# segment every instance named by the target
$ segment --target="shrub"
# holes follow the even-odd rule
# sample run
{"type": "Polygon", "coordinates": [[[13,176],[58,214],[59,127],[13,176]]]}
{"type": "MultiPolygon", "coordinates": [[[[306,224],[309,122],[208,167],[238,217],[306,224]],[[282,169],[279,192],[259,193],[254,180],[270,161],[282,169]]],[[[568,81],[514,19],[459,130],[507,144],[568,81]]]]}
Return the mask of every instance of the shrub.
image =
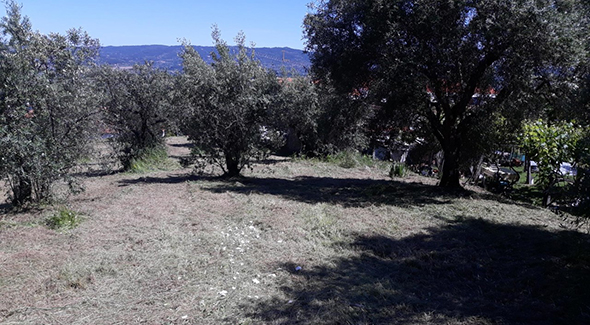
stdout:
{"type": "Polygon", "coordinates": [[[524,150],[531,159],[537,161],[539,170],[538,177],[538,185],[542,187],[544,192],[543,202],[543,206],[547,207],[552,201],[552,197],[553,192],[563,192],[563,187],[558,186],[563,178],[559,170],[562,163],[571,161],[575,159],[578,151],[578,143],[582,137],[583,133],[583,129],[570,122],[549,123],[541,120],[533,122],[527,123],[523,125],[523,133],[520,139],[524,150]]]}
{"type": "Polygon", "coordinates": [[[311,157],[323,157],[343,151],[366,147],[368,142],[365,134],[366,122],[370,112],[369,107],[359,100],[352,99],[348,96],[338,95],[334,89],[326,85],[313,83],[308,77],[291,78],[292,82],[282,82],[281,105],[277,105],[278,111],[275,120],[282,124],[281,129],[288,134],[288,142],[290,146],[288,153],[299,153],[311,157]]]}

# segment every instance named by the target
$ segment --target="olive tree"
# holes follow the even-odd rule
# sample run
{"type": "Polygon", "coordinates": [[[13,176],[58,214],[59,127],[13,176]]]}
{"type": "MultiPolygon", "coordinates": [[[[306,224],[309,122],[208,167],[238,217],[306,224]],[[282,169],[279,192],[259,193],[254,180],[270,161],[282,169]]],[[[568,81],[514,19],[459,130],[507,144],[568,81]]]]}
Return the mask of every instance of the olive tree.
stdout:
{"type": "Polygon", "coordinates": [[[14,206],[19,206],[27,202],[44,200],[50,197],[52,185],[59,179],[67,178],[72,167],[87,153],[98,111],[98,102],[94,86],[88,77],[88,70],[98,52],[99,43],[80,30],[72,29],[64,35],[54,33],[46,35],[33,31],[29,19],[21,15],[20,6],[11,1],[7,3],[7,15],[0,20],[0,69],[0,178],[6,180],[9,186],[9,197],[14,206]]]}
{"type": "Polygon", "coordinates": [[[272,111],[272,119],[277,127],[285,134],[286,140],[285,146],[283,150],[285,154],[289,154],[314,151],[317,146],[319,137],[318,132],[318,119],[320,115],[320,108],[317,88],[308,76],[294,76],[292,77],[283,77],[279,79],[281,87],[278,103],[272,111]]]}
{"type": "Polygon", "coordinates": [[[103,116],[105,125],[114,135],[111,142],[124,169],[128,170],[134,161],[150,154],[165,152],[163,148],[165,130],[173,116],[172,103],[174,88],[173,76],[164,70],[154,68],[152,64],[148,62],[141,65],[136,65],[130,70],[125,70],[104,66],[96,70],[95,77],[103,93],[103,116]]]}
{"type": "Polygon", "coordinates": [[[321,84],[316,82],[309,76],[295,76],[279,79],[281,86],[278,103],[272,111],[271,123],[286,136],[286,143],[284,153],[290,154],[295,153],[302,154],[309,157],[329,155],[347,149],[364,147],[366,143],[365,131],[366,127],[365,121],[370,111],[368,106],[351,96],[341,94],[328,84],[321,84]]]}
{"type": "Polygon", "coordinates": [[[404,112],[391,117],[418,115],[438,141],[444,153],[444,163],[440,185],[444,187],[459,187],[459,164],[465,158],[464,144],[471,140],[469,135],[473,125],[498,115],[489,113],[509,106],[520,112],[531,106],[528,99],[554,93],[554,86],[574,81],[572,71],[586,56],[587,19],[578,0],[503,1],[446,0],[438,1],[416,0],[322,0],[315,3],[303,22],[312,64],[312,73],[319,79],[333,84],[343,93],[351,93],[363,89],[368,89],[367,99],[376,105],[393,107],[396,112],[404,112]],[[473,97],[491,88],[495,89],[497,96],[490,96],[475,106],[473,97]]]}
{"type": "Polygon", "coordinates": [[[183,73],[178,79],[179,102],[186,120],[182,130],[196,146],[194,153],[199,157],[220,166],[227,177],[238,176],[243,168],[248,165],[251,159],[264,156],[269,140],[275,136],[268,118],[279,91],[279,84],[275,73],[266,69],[253,57],[254,53],[245,46],[245,37],[241,33],[235,38],[237,49],[234,53],[227,44],[222,40],[218,29],[214,28],[212,35],[217,53],[212,53],[213,61],[212,65],[207,65],[191,45],[186,44],[181,55],[183,62],[183,73]]]}

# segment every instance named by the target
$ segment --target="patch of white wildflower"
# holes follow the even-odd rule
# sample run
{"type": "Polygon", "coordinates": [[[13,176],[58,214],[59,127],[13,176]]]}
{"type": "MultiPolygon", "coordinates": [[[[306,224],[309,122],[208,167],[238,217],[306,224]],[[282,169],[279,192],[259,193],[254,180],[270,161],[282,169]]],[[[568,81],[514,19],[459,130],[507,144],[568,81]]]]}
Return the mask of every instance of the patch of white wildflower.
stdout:
{"type": "Polygon", "coordinates": [[[218,289],[218,298],[226,298],[232,295],[241,297],[258,299],[260,295],[254,295],[254,293],[259,294],[263,292],[263,287],[273,281],[277,277],[275,273],[263,274],[257,273],[249,264],[252,258],[249,254],[253,247],[254,243],[260,240],[261,230],[255,226],[253,221],[250,221],[245,224],[239,225],[230,225],[218,232],[223,241],[216,247],[220,253],[219,258],[227,259],[225,271],[229,271],[229,277],[226,282],[226,286],[218,289]]]}
{"type": "MultiPolygon", "coordinates": [[[[221,248],[223,251],[230,250],[229,255],[231,257],[235,256],[232,250],[236,254],[243,254],[247,252],[250,248],[252,242],[260,238],[260,231],[253,225],[253,221],[250,221],[248,225],[244,227],[233,226],[229,226],[225,229],[221,231],[224,241],[221,248]]],[[[234,263],[234,259],[231,259],[230,262],[234,263]]]]}

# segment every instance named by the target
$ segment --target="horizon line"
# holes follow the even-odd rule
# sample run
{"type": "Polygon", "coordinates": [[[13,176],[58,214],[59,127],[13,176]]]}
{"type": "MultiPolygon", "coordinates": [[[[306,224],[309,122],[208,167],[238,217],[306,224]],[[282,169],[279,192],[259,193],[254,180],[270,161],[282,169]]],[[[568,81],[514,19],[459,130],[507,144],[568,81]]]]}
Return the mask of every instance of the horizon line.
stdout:
{"type": "MultiPolygon", "coordinates": [[[[184,46],[182,44],[176,45],[154,44],[143,44],[139,45],[135,44],[136,45],[100,45],[101,48],[106,47],[130,47],[149,46],[153,46],[172,47],[180,47],[184,46]]],[[[295,48],[287,46],[255,46],[253,47],[247,46],[247,48],[255,48],[253,49],[260,48],[286,48],[294,50],[298,50],[304,52],[305,50],[303,49],[295,48]]],[[[215,45],[193,45],[191,46],[208,47],[215,47],[215,45]]],[[[231,47],[237,46],[238,45],[227,45],[231,47]]]]}

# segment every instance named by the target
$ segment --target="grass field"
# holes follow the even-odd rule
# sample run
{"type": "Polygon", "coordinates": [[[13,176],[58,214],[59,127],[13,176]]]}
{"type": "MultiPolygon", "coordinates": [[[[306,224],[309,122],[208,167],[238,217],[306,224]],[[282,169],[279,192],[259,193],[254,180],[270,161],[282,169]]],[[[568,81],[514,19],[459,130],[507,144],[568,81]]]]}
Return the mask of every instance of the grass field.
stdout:
{"type": "MultiPolygon", "coordinates": [[[[0,323],[10,324],[386,324],[590,324],[590,236],[569,227],[568,221],[543,209],[497,197],[475,188],[448,194],[434,186],[435,179],[416,176],[390,179],[388,166],[377,165],[342,168],[337,164],[275,157],[244,171],[245,178],[226,180],[216,178],[216,169],[199,177],[179,167],[145,173],[92,174],[83,179],[86,189],[63,206],[16,213],[5,211],[0,214],[0,323]],[[50,227],[48,221],[62,215],[75,217],[78,226],[71,229],[50,227]]],[[[176,159],[189,153],[183,138],[169,138],[169,154],[176,159]]]]}

